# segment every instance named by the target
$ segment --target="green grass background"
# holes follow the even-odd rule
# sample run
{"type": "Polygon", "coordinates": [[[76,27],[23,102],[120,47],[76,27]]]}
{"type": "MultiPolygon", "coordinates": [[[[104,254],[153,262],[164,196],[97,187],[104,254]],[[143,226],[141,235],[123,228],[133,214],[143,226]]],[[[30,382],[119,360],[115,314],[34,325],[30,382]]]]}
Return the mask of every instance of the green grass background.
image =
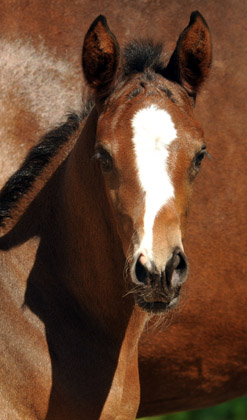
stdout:
{"type": "Polygon", "coordinates": [[[142,418],[137,420],[247,420],[247,397],[242,397],[216,406],[201,410],[190,411],[160,416],[142,418]]]}

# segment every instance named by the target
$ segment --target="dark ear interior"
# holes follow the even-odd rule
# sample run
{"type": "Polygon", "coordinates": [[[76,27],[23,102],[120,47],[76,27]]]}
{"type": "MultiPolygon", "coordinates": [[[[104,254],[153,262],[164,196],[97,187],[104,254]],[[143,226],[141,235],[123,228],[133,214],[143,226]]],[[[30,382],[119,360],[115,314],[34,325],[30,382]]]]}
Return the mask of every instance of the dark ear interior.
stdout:
{"type": "Polygon", "coordinates": [[[191,15],[189,24],[180,35],[174,52],[164,72],[164,76],[169,79],[180,83],[187,91],[191,96],[195,97],[204,81],[208,75],[212,59],[212,48],[210,32],[206,21],[198,11],[194,11],[191,15]]]}
{"type": "Polygon", "coordinates": [[[90,27],[84,39],[82,62],[83,69],[86,80],[89,86],[95,90],[96,94],[100,95],[104,95],[110,87],[114,79],[119,61],[119,46],[115,37],[108,27],[106,19],[104,16],[100,15],[95,20],[90,27]]]}

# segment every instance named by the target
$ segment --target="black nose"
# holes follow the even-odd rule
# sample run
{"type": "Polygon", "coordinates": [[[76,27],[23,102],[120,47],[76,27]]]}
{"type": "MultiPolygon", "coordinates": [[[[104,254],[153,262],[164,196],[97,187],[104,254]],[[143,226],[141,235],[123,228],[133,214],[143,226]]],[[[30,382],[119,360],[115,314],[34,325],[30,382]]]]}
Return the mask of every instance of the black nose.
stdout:
{"type": "Polygon", "coordinates": [[[143,255],[141,254],[137,260],[135,268],[136,283],[140,285],[148,285],[150,286],[166,284],[166,287],[171,288],[181,286],[186,280],[188,276],[188,264],[187,259],[183,251],[177,246],[173,251],[171,259],[167,263],[164,271],[162,273],[158,270],[153,262],[143,263],[143,255]],[[150,265],[148,270],[147,265],[150,265]]]}

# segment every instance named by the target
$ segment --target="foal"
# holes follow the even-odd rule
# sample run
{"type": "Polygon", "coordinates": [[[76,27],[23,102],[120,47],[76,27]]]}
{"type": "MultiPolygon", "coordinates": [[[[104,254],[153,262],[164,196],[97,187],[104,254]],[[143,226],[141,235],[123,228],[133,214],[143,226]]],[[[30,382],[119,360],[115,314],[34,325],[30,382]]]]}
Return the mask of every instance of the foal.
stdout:
{"type": "Polygon", "coordinates": [[[134,419],[139,405],[138,344],[139,337],[150,314],[160,313],[175,306],[178,302],[180,289],[188,274],[188,264],[182,244],[193,180],[197,174],[206,151],[202,130],[192,113],[196,95],[208,74],[211,61],[211,42],[207,24],[198,12],[193,12],[188,26],[180,36],[176,48],[166,66],[162,57],[162,47],[148,42],[133,42],[120,54],[118,42],[110,30],[104,17],[100,16],[93,22],[86,35],[83,48],[83,70],[88,86],[92,89],[94,100],[82,117],[71,116],[65,125],[47,135],[39,145],[32,150],[21,168],[8,182],[2,191],[0,213],[2,228],[0,270],[2,292],[1,343],[1,417],[15,419],[57,419],[61,420],[96,419],[134,419]]]}

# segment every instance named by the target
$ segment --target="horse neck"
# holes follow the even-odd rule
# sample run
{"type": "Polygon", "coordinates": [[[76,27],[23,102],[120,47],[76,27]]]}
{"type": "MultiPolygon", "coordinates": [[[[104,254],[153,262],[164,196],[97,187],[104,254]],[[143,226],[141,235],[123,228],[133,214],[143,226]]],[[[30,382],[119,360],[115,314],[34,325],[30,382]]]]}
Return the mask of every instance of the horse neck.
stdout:
{"type": "MultiPolygon", "coordinates": [[[[92,160],[95,136],[95,129],[97,121],[97,111],[93,110],[86,123],[79,139],[66,163],[60,178],[58,192],[56,196],[57,222],[58,229],[62,234],[56,244],[59,248],[59,253],[65,257],[60,259],[61,263],[60,273],[64,278],[65,283],[82,310],[86,313],[105,329],[117,335],[125,330],[134,308],[134,301],[132,296],[125,296],[127,291],[127,280],[123,275],[125,260],[120,240],[116,230],[109,204],[107,200],[102,176],[100,170],[92,160]]],[[[141,326],[146,314],[142,313],[138,316],[141,326]]],[[[136,326],[138,331],[138,322],[136,326]]]]}

